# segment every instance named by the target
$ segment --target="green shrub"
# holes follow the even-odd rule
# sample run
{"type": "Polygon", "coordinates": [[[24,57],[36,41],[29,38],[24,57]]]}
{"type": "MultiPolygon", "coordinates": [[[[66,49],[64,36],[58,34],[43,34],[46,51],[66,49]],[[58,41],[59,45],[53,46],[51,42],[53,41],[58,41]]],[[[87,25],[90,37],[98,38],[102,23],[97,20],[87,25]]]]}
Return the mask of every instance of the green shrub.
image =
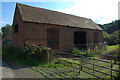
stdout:
{"type": "Polygon", "coordinates": [[[111,34],[106,33],[108,32],[103,32],[103,37],[104,41],[107,41],[108,45],[113,45],[120,44],[120,38],[119,40],[120,33],[119,35],[120,30],[116,30],[118,31],[115,31],[111,34]]]}
{"type": "Polygon", "coordinates": [[[87,54],[86,53],[82,51],[77,48],[73,48],[71,51],[71,54],[76,54],[77,55],[84,56],[84,58],[87,54]]]}
{"type": "Polygon", "coordinates": [[[30,59],[30,58],[38,60],[49,60],[51,55],[51,48],[43,47],[44,46],[39,46],[32,44],[30,44],[26,42],[25,45],[25,53],[29,54],[28,55],[28,57],[26,58],[30,59]]]}
{"type": "Polygon", "coordinates": [[[26,44],[25,48],[17,47],[12,47],[4,48],[3,51],[3,55],[2,55],[4,59],[12,60],[13,61],[17,62],[17,61],[21,63],[27,63],[28,65],[28,63],[32,64],[36,64],[40,62],[41,61],[47,61],[51,59],[51,49],[46,47],[40,46],[39,46],[32,44],[26,43],[26,44]]]}
{"type": "Polygon", "coordinates": [[[79,54],[80,52],[81,51],[77,48],[73,48],[71,51],[72,54],[79,54]]]}
{"type": "Polygon", "coordinates": [[[26,56],[24,52],[24,49],[19,47],[6,47],[8,48],[3,48],[3,52],[2,53],[3,59],[14,60],[14,62],[17,58],[18,60],[21,59],[26,59],[26,56]]]}

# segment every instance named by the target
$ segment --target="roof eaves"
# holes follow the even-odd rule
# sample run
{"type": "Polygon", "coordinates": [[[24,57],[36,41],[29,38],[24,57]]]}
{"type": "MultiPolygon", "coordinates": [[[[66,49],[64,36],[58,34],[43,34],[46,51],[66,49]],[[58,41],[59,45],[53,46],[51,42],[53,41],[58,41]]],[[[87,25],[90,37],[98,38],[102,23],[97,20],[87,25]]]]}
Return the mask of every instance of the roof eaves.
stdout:
{"type": "Polygon", "coordinates": [[[25,20],[22,14],[22,12],[19,5],[21,4],[17,3],[16,4],[16,5],[18,8],[22,18],[22,20],[25,20]]]}
{"type": "Polygon", "coordinates": [[[95,23],[93,23],[95,22],[90,19],[91,23],[95,29],[102,30],[104,30],[102,28],[95,23]]]}
{"type": "MultiPolygon", "coordinates": [[[[63,25],[57,24],[45,23],[34,22],[32,21],[33,22],[24,20],[23,22],[27,23],[31,23],[42,24],[47,24],[60,26],[68,27],[70,25],[63,25]]],[[[95,30],[99,30],[102,31],[99,29],[95,29],[87,28],[83,28],[75,26],[70,26],[70,28],[75,28],[84,29],[95,30]]]]}

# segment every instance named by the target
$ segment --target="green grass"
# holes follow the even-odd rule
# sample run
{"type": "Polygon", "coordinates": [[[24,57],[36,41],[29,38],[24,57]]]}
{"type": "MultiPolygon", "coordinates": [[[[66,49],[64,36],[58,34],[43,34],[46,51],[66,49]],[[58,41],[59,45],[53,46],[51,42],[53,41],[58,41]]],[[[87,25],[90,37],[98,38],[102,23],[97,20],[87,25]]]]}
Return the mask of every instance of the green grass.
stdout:
{"type": "MultiPolygon", "coordinates": [[[[13,54],[5,50],[3,50],[3,56],[2,54],[3,58],[4,59],[5,59],[9,61],[11,61],[20,65],[26,65],[30,66],[43,67],[50,67],[48,68],[56,67],[60,66],[61,67],[64,65],[59,63],[60,64],[56,64],[52,63],[49,61],[44,61],[32,59],[24,59],[20,57],[16,54],[13,54]]],[[[19,54],[19,53],[18,52],[18,54],[19,54]]]]}
{"type": "MultiPolygon", "coordinates": [[[[60,63],[58,64],[51,63],[53,64],[49,63],[51,64],[47,64],[44,66],[40,66],[38,67],[37,65],[35,69],[38,71],[41,71],[41,68],[45,70],[48,69],[52,71],[56,71],[60,74],[56,74],[52,72],[55,76],[55,78],[72,78],[74,75],[74,77],[85,78],[95,78],[95,77],[86,73],[82,71],[81,72],[80,76],[78,72],[80,70],[78,69],[72,68],[72,66],[78,68],[79,68],[79,65],[74,65],[72,64],[76,63],[80,64],[79,63],[78,61],[75,61],[71,59],[68,60],[67,58],[59,58],[59,61],[58,59],[56,60],[55,58],[55,61],[53,59],[53,62],[56,62],[58,61],[60,63]],[[61,73],[60,71],[62,71],[64,72],[67,74],[65,74],[61,73]],[[72,62],[71,63],[71,65],[69,62],[69,65],[66,61],[72,62]],[[68,70],[74,70],[70,71],[68,70]],[[64,71],[69,71],[68,72],[67,72],[64,71]],[[73,71],[75,71],[76,72],[73,72],[73,71]],[[66,62],[63,62],[64,61],[66,62]]],[[[95,66],[94,66],[96,70],[110,74],[110,70],[95,66]]],[[[102,62],[104,63],[100,63],[97,61],[95,61],[95,64],[100,65],[105,67],[109,66],[110,68],[110,63],[106,63],[102,62]]],[[[98,75],[100,77],[109,78],[109,76],[102,74],[101,74],[97,72],[95,72],[95,75],[98,75]]],[[[91,73],[94,71],[92,70],[90,70],[86,68],[83,68],[83,70],[88,72],[91,73]]],[[[90,68],[93,68],[93,65],[88,64],[84,64],[84,66],[86,66],[90,68]]],[[[115,66],[112,68],[117,69],[118,69],[118,66],[113,65],[115,66]]],[[[116,76],[116,74],[117,73],[113,72],[113,75],[116,76]]],[[[50,75],[47,73],[46,71],[46,75],[50,75]]]]}
{"type": "Polygon", "coordinates": [[[115,50],[119,48],[120,44],[118,45],[106,46],[106,50],[102,50],[101,53],[104,53],[115,50]]]}
{"type": "MultiPolygon", "coordinates": [[[[51,61],[44,61],[32,60],[34,59],[29,60],[23,59],[19,57],[15,54],[12,54],[8,52],[5,50],[3,50],[3,55],[4,59],[10,60],[19,64],[24,65],[35,65],[31,68],[35,70],[33,71],[37,71],[42,73],[46,75],[47,76],[49,77],[47,78],[52,78],[50,74],[48,73],[46,69],[53,71],[55,71],[59,73],[60,74],[56,74],[53,72],[50,73],[54,74],[55,78],[64,78],[62,77],[69,78],[75,77],[84,78],[95,78],[95,77],[88,74],[82,71],[81,72],[80,76],[78,73],[79,69],[75,69],[71,67],[74,67],[79,68],[79,65],[73,64],[75,63],[80,64],[80,62],[78,61],[72,60],[72,57],[71,59],[65,58],[60,58],[54,59],[51,61]],[[64,72],[68,75],[66,75],[60,72],[62,71],[64,72]],[[76,72],[68,71],[71,70],[72,70],[76,72]],[[67,62],[72,62],[70,63],[67,62]],[[68,72],[65,72],[66,71],[68,72]]],[[[118,45],[115,45],[111,46],[107,46],[107,49],[102,52],[108,52],[112,50],[116,50],[114,49],[118,48],[118,45]]],[[[110,70],[107,70],[99,67],[95,67],[95,69],[106,73],[110,73],[110,70]]],[[[107,66],[111,64],[108,63],[100,63],[97,61],[95,61],[95,64],[103,66],[107,66]]],[[[92,72],[94,71],[84,68],[82,68],[86,71],[91,73],[92,72]]],[[[89,65],[87,64],[83,64],[86,66],[92,68],[93,66],[89,64],[89,65]]],[[[105,75],[97,73],[96,74],[96,75],[103,76],[105,75]]],[[[94,56],[96,60],[97,59],[101,59],[97,56],[94,56]]],[[[118,69],[118,66],[115,66],[112,68],[117,69],[118,69]]],[[[114,71],[113,74],[114,75],[116,76],[116,74],[114,71]]],[[[105,76],[105,78],[109,78],[109,76],[105,76]]],[[[93,60],[88,60],[88,62],[91,61],[93,60]]],[[[93,58],[92,56],[91,58],[93,58]]]]}
{"type": "Polygon", "coordinates": [[[47,61],[40,61],[32,59],[27,60],[29,59],[24,59],[18,56],[19,52],[16,54],[11,53],[5,50],[3,50],[2,55],[3,59],[14,62],[15,63],[22,65],[35,66],[42,65],[48,63],[47,61]]]}
{"type": "Polygon", "coordinates": [[[108,51],[113,50],[119,47],[120,45],[113,45],[111,46],[107,46],[107,50],[108,49],[110,50],[108,51]]]}

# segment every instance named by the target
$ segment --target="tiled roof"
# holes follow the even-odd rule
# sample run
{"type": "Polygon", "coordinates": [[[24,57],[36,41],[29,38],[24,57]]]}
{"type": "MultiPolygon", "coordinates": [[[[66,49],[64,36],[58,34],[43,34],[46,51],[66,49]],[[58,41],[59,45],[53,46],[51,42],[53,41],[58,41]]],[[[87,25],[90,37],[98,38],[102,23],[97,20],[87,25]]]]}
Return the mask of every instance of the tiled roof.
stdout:
{"type": "Polygon", "coordinates": [[[81,17],[68,14],[59,12],[46,9],[34,7],[30,6],[17,3],[17,5],[20,11],[20,13],[22,16],[23,21],[33,22],[38,23],[43,23],[50,24],[61,25],[75,27],[83,28],[88,29],[93,29],[102,30],[101,28],[90,19],[85,18],[81,17]]]}

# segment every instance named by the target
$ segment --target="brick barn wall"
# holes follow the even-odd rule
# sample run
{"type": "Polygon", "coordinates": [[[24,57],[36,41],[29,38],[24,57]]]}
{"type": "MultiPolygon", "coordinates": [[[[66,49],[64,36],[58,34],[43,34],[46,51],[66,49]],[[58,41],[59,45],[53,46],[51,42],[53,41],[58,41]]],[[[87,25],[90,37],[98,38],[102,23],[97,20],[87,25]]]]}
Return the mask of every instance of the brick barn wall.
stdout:
{"type": "MultiPolygon", "coordinates": [[[[70,50],[74,47],[74,32],[80,30],[78,31],[82,31],[86,32],[87,36],[86,35],[87,39],[87,42],[90,43],[94,43],[94,35],[93,37],[94,32],[98,32],[99,43],[100,42],[102,42],[103,38],[102,31],[95,30],[85,29],[76,28],[72,28],[61,26],[56,25],[44,24],[31,23],[27,22],[26,23],[22,21],[22,15],[21,17],[20,13],[18,9],[16,9],[14,20],[13,25],[12,40],[13,38],[13,46],[17,46],[24,47],[24,42],[27,40],[39,40],[39,44],[37,43],[39,45],[40,44],[44,46],[47,46],[47,29],[50,28],[55,28],[59,29],[59,50],[62,51],[66,52],[70,50]],[[17,24],[18,24],[18,33],[14,33],[14,25],[17,24]]],[[[92,47],[94,46],[89,46],[92,47]]]]}
{"type": "Polygon", "coordinates": [[[19,46],[20,47],[24,45],[23,42],[24,38],[23,40],[24,35],[23,30],[24,26],[22,20],[22,16],[21,16],[19,11],[18,8],[17,8],[15,12],[14,19],[12,26],[12,34],[13,46],[19,46]],[[15,33],[14,30],[14,25],[15,25],[18,24],[18,33],[15,33]]]}
{"type": "MultiPolygon", "coordinates": [[[[62,26],[46,24],[39,24],[35,23],[23,22],[22,17],[20,14],[19,10],[16,6],[16,10],[15,12],[13,24],[12,29],[13,27],[12,34],[13,46],[25,47],[24,46],[24,42],[27,40],[39,40],[39,43],[36,43],[39,45],[40,44],[44,46],[47,46],[47,29],[50,28],[55,28],[59,29],[59,50],[62,51],[66,51],[64,52],[71,50],[74,46],[74,32],[80,30],[78,31],[82,31],[86,32],[87,36],[86,35],[88,44],[90,43],[94,43],[94,32],[98,32],[98,39],[100,43],[103,42],[103,33],[102,31],[94,30],[86,29],[74,28],[70,28],[62,26]],[[17,24],[18,24],[18,33],[14,33],[14,25],[17,24]]],[[[91,47],[94,47],[90,45],[88,45],[91,47]]]]}
{"type": "Polygon", "coordinates": [[[40,24],[28,23],[24,23],[24,41],[30,40],[35,41],[39,41],[39,44],[36,45],[40,45],[40,44],[44,46],[47,46],[47,35],[46,37],[47,33],[46,29],[47,29],[44,25],[40,24]]]}
{"type": "MultiPolygon", "coordinates": [[[[27,40],[39,40],[39,44],[36,45],[40,45],[40,44],[44,46],[47,46],[47,29],[50,28],[55,28],[59,29],[59,50],[62,51],[66,52],[72,50],[70,49],[74,48],[74,32],[80,30],[78,31],[82,31],[86,32],[88,45],[89,43],[93,43],[94,38],[93,34],[95,33],[93,32],[98,32],[99,34],[99,42],[102,42],[102,31],[93,30],[89,30],[76,28],[70,28],[61,26],[53,25],[43,24],[27,23],[23,23],[22,27],[25,27],[21,30],[23,30],[21,34],[17,33],[19,34],[12,35],[14,36],[14,43],[16,46],[20,46],[24,47],[24,42],[27,40]],[[18,37],[19,35],[19,39],[18,37]]],[[[89,47],[94,47],[90,45],[89,45],[89,47]]]]}
{"type": "MultiPolygon", "coordinates": [[[[93,37],[94,32],[98,32],[99,36],[99,42],[102,42],[102,31],[94,30],[83,29],[75,28],[70,28],[62,26],[54,25],[44,24],[28,23],[24,23],[24,39],[39,40],[41,41],[39,43],[44,46],[47,46],[47,29],[50,28],[57,28],[59,31],[59,50],[62,51],[66,51],[64,52],[71,50],[74,46],[74,32],[80,30],[78,31],[82,31],[86,32],[88,45],[90,43],[94,43],[94,35],[93,37]]],[[[91,46],[89,45],[89,47],[93,47],[91,46]]]]}

